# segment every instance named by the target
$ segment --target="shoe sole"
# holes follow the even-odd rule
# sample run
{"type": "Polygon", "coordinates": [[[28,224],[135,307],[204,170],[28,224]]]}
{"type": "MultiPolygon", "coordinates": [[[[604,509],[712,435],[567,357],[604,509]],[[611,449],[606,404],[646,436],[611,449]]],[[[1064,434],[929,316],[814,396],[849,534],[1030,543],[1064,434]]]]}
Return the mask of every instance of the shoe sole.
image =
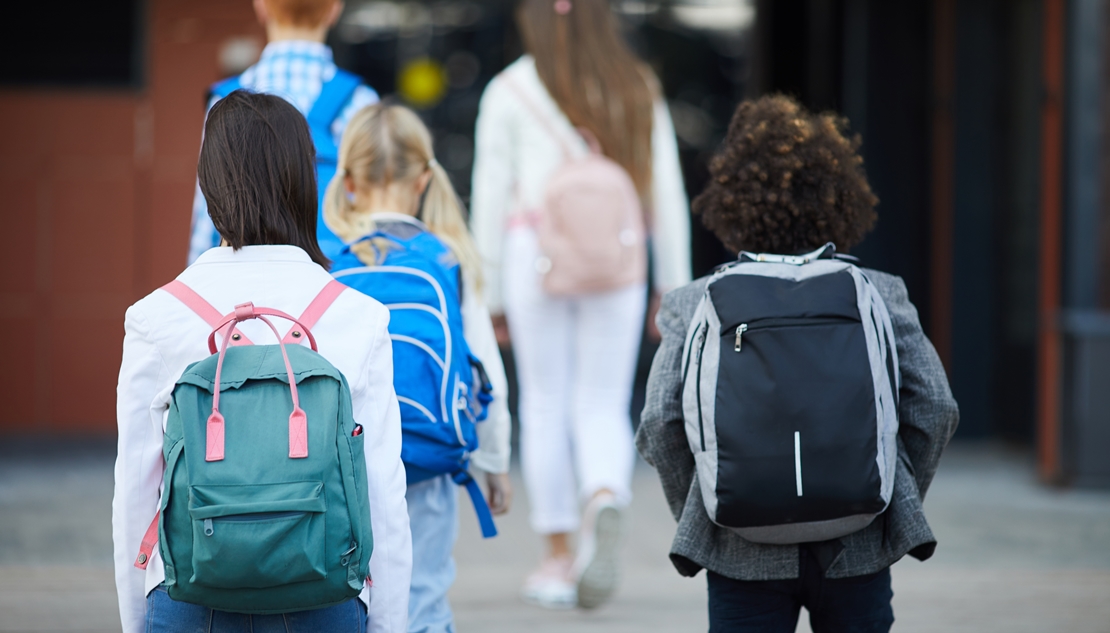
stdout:
{"type": "Polygon", "coordinates": [[[619,574],[618,555],[618,548],[620,537],[620,523],[621,519],[619,511],[613,507],[603,507],[597,513],[595,527],[595,553],[580,574],[577,585],[577,603],[580,608],[591,609],[598,607],[609,599],[615,590],[619,574]]]}
{"type": "Polygon", "coordinates": [[[569,596],[565,599],[545,599],[529,593],[522,593],[521,598],[527,604],[540,607],[551,610],[566,610],[573,609],[576,603],[576,599],[569,596]]]}

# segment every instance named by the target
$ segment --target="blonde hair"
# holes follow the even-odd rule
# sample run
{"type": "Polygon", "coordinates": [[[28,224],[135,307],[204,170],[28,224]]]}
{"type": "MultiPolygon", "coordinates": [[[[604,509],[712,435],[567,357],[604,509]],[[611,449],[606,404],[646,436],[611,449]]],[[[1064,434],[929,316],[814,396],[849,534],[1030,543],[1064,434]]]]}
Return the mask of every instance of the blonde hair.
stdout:
{"type": "MultiPolygon", "coordinates": [[[[347,125],[339,149],[337,171],[327,188],[324,205],[325,223],[342,239],[349,242],[364,236],[367,231],[365,211],[358,210],[348,196],[344,179],[350,175],[357,187],[386,188],[396,185],[408,187],[427,171],[431,171],[431,179],[425,192],[420,218],[431,231],[448,246],[458,260],[465,274],[481,287],[481,260],[467,226],[464,210],[446,172],[434,158],[431,133],[416,114],[403,106],[378,104],[364,108],[354,115],[347,125]]],[[[351,249],[366,265],[378,265],[387,245],[360,242],[351,249]]]]}

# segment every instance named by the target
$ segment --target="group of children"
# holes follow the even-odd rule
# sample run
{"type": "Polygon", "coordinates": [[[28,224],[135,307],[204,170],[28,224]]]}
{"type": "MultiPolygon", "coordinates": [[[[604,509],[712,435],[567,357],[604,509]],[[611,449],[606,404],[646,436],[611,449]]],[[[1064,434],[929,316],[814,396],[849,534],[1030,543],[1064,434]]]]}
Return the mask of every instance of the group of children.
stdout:
{"type": "MultiPolygon", "coordinates": [[[[334,0],[254,0],[271,40],[256,67],[213,90],[200,159],[189,266],[174,283],[129,308],[118,392],[119,447],[113,515],[117,587],[124,631],[454,631],[447,593],[455,577],[452,553],[458,529],[456,484],[468,487],[487,536],[495,532],[489,516],[506,513],[511,504],[507,383],[489,310],[483,300],[483,260],[448,176],[435,159],[431,134],[415,113],[401,106],[377,104],[377,95],[337,69],[323,40],[343,6],[334,0]],[[307,343],[342,374],[354,425],[365,463],[372,552],[366,570],[351,561],[350,599],[327,599],[314,608],[219,609],[174,598],[189,581],[156,543],[174,535],[157,517],[172,512],[167,421],[182,410],[175,387],[214,351],[272,339],[258,306],[285,316],[303,313],[284,343],[307,343]],[[442,431],[455,454],[428,452],[442,431]],[[468,473],[469,465],[485,473],[485,495],[468,473]],[[330,291],[336,278],[349,287],[330,291]]],[[[921,512],[921,500],[958,418],[940,363],[924,335],[900,279],[868,271],[891,312],[903,386],[895,495],[883,519],[842,539],[798,546],[756,544],[714,524],[701,506],[692,454],[684,436],[681,389],[688,327],[706,283],[700,279],[666,295],[657,321],[664,340],[653,366],[637,447],[659,473],[679,530],[670,556],[683,576],[708,569],[711,631],[792,630],[800,605],[813,613],[814,631],[888,630],[892,621],[888,566],[907,553],[926,559],[936,545],[921,512]]],[[[703,221],[733,251],[800,253],[833,241],[844,249],[858,242],[874,223],[874,199],[840,120],[810,114],[785,97],[743,103],[711,168],[712,183],[694,204],[703,221]]],[[[621,472],[597,486],[606,503],[619,510],[632,457],[630,428],[620,435],[621,472]]],[[[525,588],[545,600],[564,603],[562,584],[570,570],[552,539],[557,569],[525,588]]],[[[187,490],[197,540],[214,532],[202,485],[187,490]]],[[[206,460],[224,460],[224,419],[212,401],[206,460]]],[[[594,606],[609,596],[617,579],[611,569],[595,592],[594,606]]],[[[576,519],[576,509],[547,532],[564,537],[576,519]]],[[[342,563],[364,551],[357,528],[342,563]]],[[[285,389],[303,386],[282,346],[289,377],[285,389]]],[[[641,316],[646,293],[641,283],[629,299],[641,316]]],[[[293,458],[297,389],[293,389],[289,458],[293,458]]],[[[217,363],[214,396],[243,387],[221,383],[217,363]]],[[[280,505],[264,519],[285,521],[292,512],[280,505]]],[[[554,12],[565,17],[572,4],[554,3],[554,12]]],[[[228,456],[235,441],[227,419],[228,456]]],[[[307,444],[315,437],[311,410],[307,444]]]]}

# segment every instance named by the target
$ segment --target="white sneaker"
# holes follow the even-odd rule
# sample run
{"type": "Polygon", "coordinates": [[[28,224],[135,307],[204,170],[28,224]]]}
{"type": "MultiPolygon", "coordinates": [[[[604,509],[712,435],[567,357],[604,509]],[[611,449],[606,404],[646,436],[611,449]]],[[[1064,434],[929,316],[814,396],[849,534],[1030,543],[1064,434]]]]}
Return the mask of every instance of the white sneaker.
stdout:
{"type": "Polygon", "coordinates": [[[538,569],[527,577],[521,595],[525,602],[538,606],[551,609],[572,609],[576,603],[576,591],[572,573],[572,559],[568,556],[554,558],[545,558],[538,569]]]}
{"type": "Polygon", "coordinates": [[[574,565],[577,605],[585,609],[596,608],[608,600],[615,590],[619,575],[618,547],[621,535],[621,513],[612,495],[598,495],[588,504],[584,513],[579,543],[579,553],[574,565]]]}

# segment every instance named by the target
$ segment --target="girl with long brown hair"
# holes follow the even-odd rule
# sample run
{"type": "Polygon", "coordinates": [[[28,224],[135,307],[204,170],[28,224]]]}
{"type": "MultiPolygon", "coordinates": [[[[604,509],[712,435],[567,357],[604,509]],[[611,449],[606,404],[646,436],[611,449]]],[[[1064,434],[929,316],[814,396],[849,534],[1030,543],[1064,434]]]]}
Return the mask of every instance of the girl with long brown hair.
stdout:
{"type": "MultiPolygon", "coordinates": [[[[483,266],[486,300],[503,336],[512,335],[520,389],[521,457],[530,500],[532,529],[545,536],[546,549],[539,569],[525,582],[524,599],[541,605],[595,607],[608,599],[616,585],[621,513],[630,500],[633,449],[629,412],[634,371],[647,302],[646,270],[611,288],[555,293],[550,282],[559,265],[543,237],[554,223],[551,190],[570,164],[598,152],[621,169],[642,215],[636,227],[651,227],[653,292],[662,292],[689,282],[689,212],[671,120],[654,75],[626,46],[607,0],[522,0],[516,16],[528,53],[505,69],[487,87],[478,113],[471,222],[483,266]],[[579,531],[577,557],[569,549],[569,535],[579,531]]],[[[589,214],[575,230],[583,242],[594,240],[589,214]]],[[[640,230],[619,233],[625,247],[642,240],[640,230]]],[[[597,217],[598,234],[606,223],[597,217]]]]}

